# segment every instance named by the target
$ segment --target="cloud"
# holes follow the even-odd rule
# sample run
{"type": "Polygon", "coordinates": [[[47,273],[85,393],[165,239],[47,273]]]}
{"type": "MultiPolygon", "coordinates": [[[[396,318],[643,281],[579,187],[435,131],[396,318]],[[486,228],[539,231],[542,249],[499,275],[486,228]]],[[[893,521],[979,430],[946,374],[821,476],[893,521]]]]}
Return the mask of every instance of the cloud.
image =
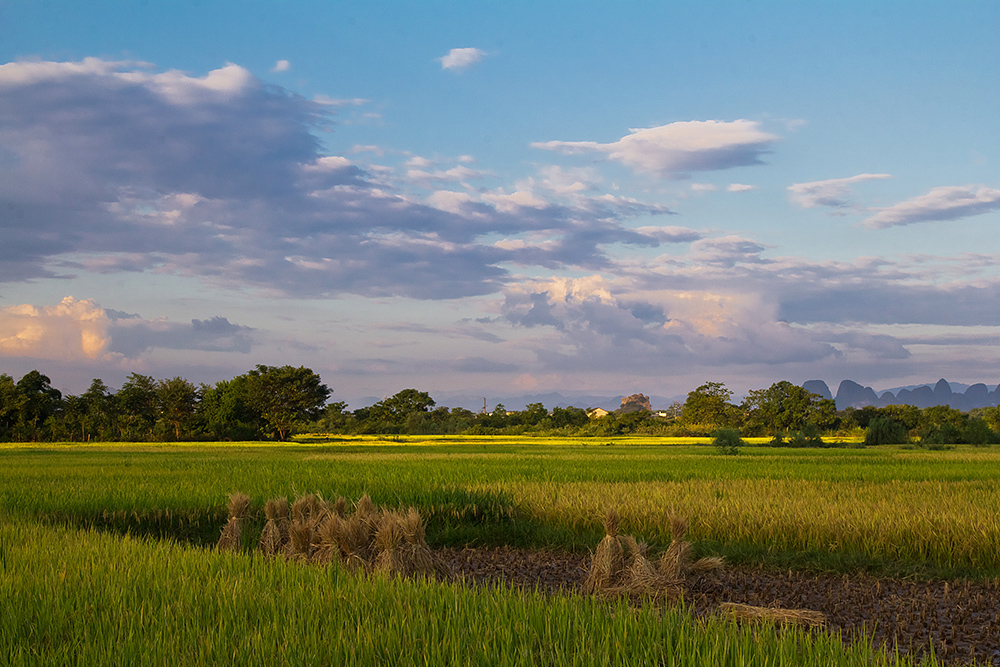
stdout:
{"type": "Polygon", "coordinates": [[[850,177],[794,184],[788,187],[791,201],[805,208],[814,208],[820,206],[826,206],[840,209],[851,208],[856,206],[849,198],[852,184],[866,181],[892,178],[891,174],[869,174],[865,173],[850,177]]]}
{"type": "Polygon", "coordinates": [[[480,357],[468,357],[455,362],[453,366],[455,371],[463,373],[512,373],[518,371],[518,367],[514,364],[494,361],[480,357]]]}
{"type": "Polygon", "coordinates": [[[487,53],[477,48],[468,47],[466,48],[452,48],[446,56],[436,59],[441,62],[442,69],[448,70],[461,71],[481,61],[487,53]]]}
{"type": "Polygon", "coordinates": [[[31,357],[43,359],[96,359],[104,354],[110,343],[108,332],[110,321],[105,312],[90,299],[78,300],[68,295],[58,305],[37,307],[29,304],[16,305],[0,308],[0,357],[31,357]]]}
{"type": "Polygon", "coordinates": [[[740,263],[749,263],[758,264],[766,261],[759,256],[765,251],[766,247],[750,239],[732,235],[724,237],[696,240],[691,246],[689,257],[694,261],[713,265],[724,268],[731,268],[740,263]]]}
{"type": "Polygon", "coordinates": [[[502,314],[510,324],[529,328],[550,327],[561,335],[555,344],[536,347],[535,352],[544,370],[567,372],[575,370],[651,374],[705,366],[771,364],[822,360],[839,355],[836,349],[807,331],[772,319],[774,309],[751,295],[724,295],[684,291],[642,291],[630,280],[609,280],[597,275],[579,279],[555,278],[507,289],[502,314]]]}
{"type": "Polygon", "coordinates": [[[645,129],[631,129],[629,134],[615,142],[601,143],[590,141],[552,141],[531,143],[532,147],[560,152],[567,155],[602,154],[639,172],[649,173],[667,178],[685,178],[692,172],[717,170],[762,164],[761,158],[780,137],[763,131],[757,121],[739,120],[731,122],[711,120],[679,122],[645,129]]]}
{"type": "Polygon", "coordinates": [[[248,353],[253,345],[252,328],[231,323],[224,317],[218,316],[203,320],[194,319],[189,323],[176,323],[165,320],[145,320],[138,315],[102,308],[92,299],[77,299],[68,295],[56,306],[39,306],[23,304],[0,308],[0,356],[74,361],[83,360],[105,361],[119,359],[134,359],[153,349],[228,351],[248,353]]]}
{"type": "Polygon", "coordinates": [[[79,63],[8,63],[0,67],[0,206],[7,224],[0,228],[0,282],[93,273],[148,272],[196,276],[213,286],[243,290],[256,288],[301,297],[325,297],[344,293],[447,299],[498,292],[511,276],[509,267],[535,265],[552,269],[581,266],[593,271],[612,263],[604,248],[620,242],[652,246],[673,242],[673,232],[628,229],[622,222],[638,216],[669,215],[667,207],[599,192],[599,180],[591,171],[546,167],[520,191],[473,189],[489,173],[469,168],[470,156],[462,156],[454,166],[436,171],[415,157],[404,172],[325,153],[316,136],[334,122],[337,108],[364,100],[307,99],[261,81],[233,63],[200,77],[174,71],[158,72],[150,65],[88,59],[79,63]],[[431,195],[410,193],[409,185],[436,190],[431,195]]]}
{"type": "Polygon", "coordinates": [[[871,228],[879,229],[922,222],[952,220],[983,214],[1000,208],[1000,190],[981,185],[969,185],[965,186],[945,186],[932,188],[928,193],[879,210],[879,212],[865,220],[865,225],[871,228]]]}
{"type": "Polygon", "coordinates": [[[737,183],[733,183],[728,185],[726,189],[728,192],[735,193],[739,193],[751,191],[757,189],[757,186],[745,184],[737,183]]]}
{"type": "Polygon", "coordinates": [[[232,323],[225,317],[216,316],[206,320],[193,319],[188,323],[171,322],[163,320],[145,320],[134,317],[114,320],[109,330],[112,341],[108,351],[120,354],[127,358],[135,358],[153,349],[191,350],[248,353],[252,350],[254,343],[252,328],[232,323]]]}
{"type": "Polygon", "coordinates": [[[277,61],[270,71],[275,72],[285,72],[291,70],[291,66],[290,61],[283,59],[277,61]]]}

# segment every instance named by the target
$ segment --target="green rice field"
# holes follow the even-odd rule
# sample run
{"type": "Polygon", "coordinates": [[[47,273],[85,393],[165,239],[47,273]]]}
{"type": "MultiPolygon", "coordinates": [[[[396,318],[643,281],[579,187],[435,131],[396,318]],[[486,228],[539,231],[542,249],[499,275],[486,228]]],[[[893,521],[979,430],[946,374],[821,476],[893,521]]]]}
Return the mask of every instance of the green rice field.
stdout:
{"type": "Polygon", "coordinates": [[[377,504],[419,507],[431,545],[509,545],[587,551],[602,537],[601,516],[610,506],[622,513],[622,530],[660,546],[670,541],[670,516],[685,516],[696,552],[770,566],[990,579],[1000,575],[1000,450],[962,447],[946,451],[907,449],[784,449],[748,445],[738,456],[721,456],[703,440],[640,437],[604,439],[486,437],[314,438],[284,445],[252,443],[5,446],[0,449],[0,599],[9,602],[0,622],[0,664],[631,664],[892,664],[894,660],[859,643],[846,648],[829,634],[735,625],[719,619],[694,619],[677,608],[637,607],[574,595],[555,596],[430,581],[357,576],[333,566],[308,566],[247,554],[221,553],[208,548],[219,537],[231,491],[248,493],[258,516],[265,499],[316,492],[327,498],[371,496],[377,504]]]}

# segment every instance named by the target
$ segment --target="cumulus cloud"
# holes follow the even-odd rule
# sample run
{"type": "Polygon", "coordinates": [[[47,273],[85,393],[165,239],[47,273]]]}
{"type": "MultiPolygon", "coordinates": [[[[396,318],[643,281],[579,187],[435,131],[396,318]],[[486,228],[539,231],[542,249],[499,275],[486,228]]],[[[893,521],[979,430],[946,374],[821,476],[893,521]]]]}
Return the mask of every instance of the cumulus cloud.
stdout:
{"type": "Polygon", "coordinates": [[[579,370],[636,372],[646,374],[706,365],[781,364],[825,359],[839,355],[834,347],[816,338],[812,333],[773,319],[773,308],[751,295],[683,291],[642,291],[631,280],[609,280],[597,275],[579,279],[558,278],[527,283],[506,291],[502,314],[509,323],[526,328],[549,327],[561,334],[558,345],[538,348],[535,353],[546,370],[561,371],[579,370]]]}
{"type": "Polygon", "coordinates": [[[447,55],[437,59],[441,64],[442,69],[448,70],[461,71],[481,61],[487,53],[477,48],[469,47],[464,48],[452,48],[447,55]]]}
{"type": "Polygon", "coordinates": [[[715,120],[678,122],[646,129],[631,129],[629,134],[615,142],[605,143],[590,141],[549,141],[531,143],[533,147],[570,155],[591,154],[602,154],[637,171],[669,178],[685,178],[692,172],[717,170],[762,164],[762,157],[779,137],[762,130],[758,121],[741,120],[728,122],[715,120]]]}
{"type": "Polygon", "coordinates": [[[181,350],[229,351],[248,353],[253,345],[252,328],[230,323],[227,318],[218,316],[203,320],[194,319],[189,323],[177,323],[164,320],[146,320],[139,316],[103,308],[92,299],[77,299],[68,295],[56,306],[39,306],[22,304],[0,308],[0,357],[26,357],[63,361],[133,359],[155,348],[181,350]]]}
{"type": "Polygon", "coordinates": [[[1000,190],[981,185],[935,187],[928,193],[879,210],[865,221],[866,226],[877,229],[922,222],[952,220],[978,215],[1000,209],[1000,190]]]}
{"type": "Polygon", "coordinates": [[[46,359],[95,359],[103,355],[111,341],[108,332],[110,320],[104,311],[90,299],[78,300],[70,295],[54,306],[37,306],[22,304],[0,308],[0,356],[11,357],[30,357],[46,359]]]}
{"type": "Polygon", "coordinates": [[[739,193],[751,191],[757,189],[757,186],[746,184],[737,183],[733,183],[728,185],[726,189],[728,192],[735,193],[739,193]]]}
{"type": "Polygon", "coordinates": [[[0,66],[0,201],[7,224],[0,228],[0,282],[73,275],[77,272],[153,271],[198,276],[216,286],[275,290],[297,296],[327,296],[345,293],[448,299],[497,292],[510,277],[510,265],[599,268],[610,263],[601,246],[623,242],[654,246],[671,240],[667,236],[630,230],[622,223],[631,217],[670,214],[666,207],[599,193],[597,179],[586,170],[543,169],[537,181],[518,191],[472,189],[489,174],[470,167],[467,155],[448,168],[432,169],[426,158],[411,158],[408,173],[323,153],[315,134],[335,121],[337,108],[364,100],[306,99],[261,81],[232,63],[200,77],[175,71],[157,72],[151,65],[88,59],[79,63],[16,62],[0,66]],[[408,184],[436,190],[422,199],[406,191],[408,184]]]}
{"type": "Polygon", "coordinates": [[[290,61],[283,59],[277,61],[270,71],[275,72],[282,72],[289,71],[291,68],[290,61]]]}
{"type": "Polygon", "coordinates": [[[823,206],[832,207],[838,209],[852,208],[857,205],[850,200],[851,185],[866,181],[892,178],[891,174],[869,174],[865,173],[850,177],[793,184],[788,187],[791,201],[805,208],[812,208],[823,206]]]}

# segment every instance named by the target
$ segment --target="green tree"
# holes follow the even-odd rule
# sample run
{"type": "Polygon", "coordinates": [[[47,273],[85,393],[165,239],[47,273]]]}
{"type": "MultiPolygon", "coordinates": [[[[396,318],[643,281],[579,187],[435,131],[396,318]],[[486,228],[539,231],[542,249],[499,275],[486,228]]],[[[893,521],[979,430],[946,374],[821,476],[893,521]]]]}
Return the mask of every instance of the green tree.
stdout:
{"type": "Polygon", "coordinates": [[[16,393],[20,397],[17,427],[21,439],[36,441],[43,438],[44,423],[60,408],[61,392],[51,387],[51,382],[48,377],[36,370],[32,370],[21,378],[16,385],[16,393]]]}
{"type": "Polygon", "coordinates": [[[287,365],[280,367],[260,365],[247,373],[249,405],[258,412],[274,435],[280,440],[286,440],[297,427],[308,421],[315,420],[322,412],[327,400],[332,392],[311,369],[287,365]]]}
{"type": "Polygon", "coordinates": [[[738,429],[724,427],[717,430],[713,436],[713,445],[719,453],[726,455],[739,455],[740,449],[746,443],[741,439],[738,429]]]}
{"type": "Polygon", "coordinates": [[[363,427],[366,432],[373,433],[398,433],[404,431],[421,431],[428,411],[437,404],[426,392],[422,392],[411,388],[402,390],[394,395],[374,404],[367,409],[364,418],[365,423],[363,427]]]}
{"type": "Polygon", "coordinates": [[[160,419],[172,429],[175,440],[181,440],[181,429],[188,430],[195,415],[198,398],[198,390],[193,384],[181,377],[161,380],[156,386],[160,419]]]}
{"type": "Polygon", "coordinates": [[[694,424],[728,426],[734,425],[738,419],[736,407],[730,403],[733,394],[723,383],[709,382],[689,393],[681,411],[681,422],[688,425],[694,424]]]}
{"type": "Polygon", "coordinates": [[[195,418],[201,429],[211,438],[217,440],[254,440],[262,438],[265,424],[259,412],[251,406],[250,383],[248,375],[241,375],[230,380],[217,382],[214,386],[202,385],[199,391],[201,398],[198,404],[195,418]]]}
{"type": "Polygon", "coordinates": [[[864,446],[872,446],[894,444],[904,444],[908,442],[908,434],[907,430],[903,424],[889,417],[876,417],[869,422],[866,430],[864,442],[864,446]]]}
{"type": "Polygon", "coordinates": [[[17,391],[16,383],[10,375],[0,373],[0,440],[9,441],[13,436],[13,432],[20,412],[21,398],[17,391]]]}
{"type": "Polygon", "coordinates": [[[132,372],[115,396],[115,401],[118,411],[117,420],[122,439],[127,440],[148,440],[152,438],[158,411],[158,396],[156,380],[152,377],[132,372]]]}
{"type": "Polygon", "coordinates": [[[745,413],[747,426],[753,430],[766,432],[778,437],[791,431],[801,431],[807,423],[812,422],[820,415],[820,405],[821,397],[787,381],[780,381],[765,389],[750,391],[742,406],[745,413]]]}
{"type": "Polygon", "coordinates": [[[115,408],[116,402],[115,397],[109,388],[102,380],[94,378],[87,391],[80,396],[86,412],[81,426],[81,430],[84,440],[94,439],[107,441],[114,439],[114,424],[116,420],[115,408]]]}

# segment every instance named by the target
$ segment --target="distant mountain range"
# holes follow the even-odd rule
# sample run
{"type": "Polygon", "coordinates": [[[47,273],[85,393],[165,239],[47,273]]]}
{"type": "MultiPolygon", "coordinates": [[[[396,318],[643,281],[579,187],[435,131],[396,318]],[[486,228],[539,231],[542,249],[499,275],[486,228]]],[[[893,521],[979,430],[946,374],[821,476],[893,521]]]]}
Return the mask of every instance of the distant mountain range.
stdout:
{"type": "MultiPolygon", "coordinates": [[[[867,406],[883,407],[888,405],[905,404],[922,408],[944,405],[964,411],[976,408],[1000,405],[1000,384],[992,389],[984,383],[969,385],[952,385],[943,378],[934,384],[916,385],[878,393],[870,387],[866,387],[850,380],[843,380],[839,386],[835,399],[838,410],[850,407],[860,408],[867,406]],[[954,391],[963,387],[965,391],[954,391]]],[[[811,380],[802,384],[803,388],[826,398],[834,398],[827,384],[821,380],[811,380]]]]}

